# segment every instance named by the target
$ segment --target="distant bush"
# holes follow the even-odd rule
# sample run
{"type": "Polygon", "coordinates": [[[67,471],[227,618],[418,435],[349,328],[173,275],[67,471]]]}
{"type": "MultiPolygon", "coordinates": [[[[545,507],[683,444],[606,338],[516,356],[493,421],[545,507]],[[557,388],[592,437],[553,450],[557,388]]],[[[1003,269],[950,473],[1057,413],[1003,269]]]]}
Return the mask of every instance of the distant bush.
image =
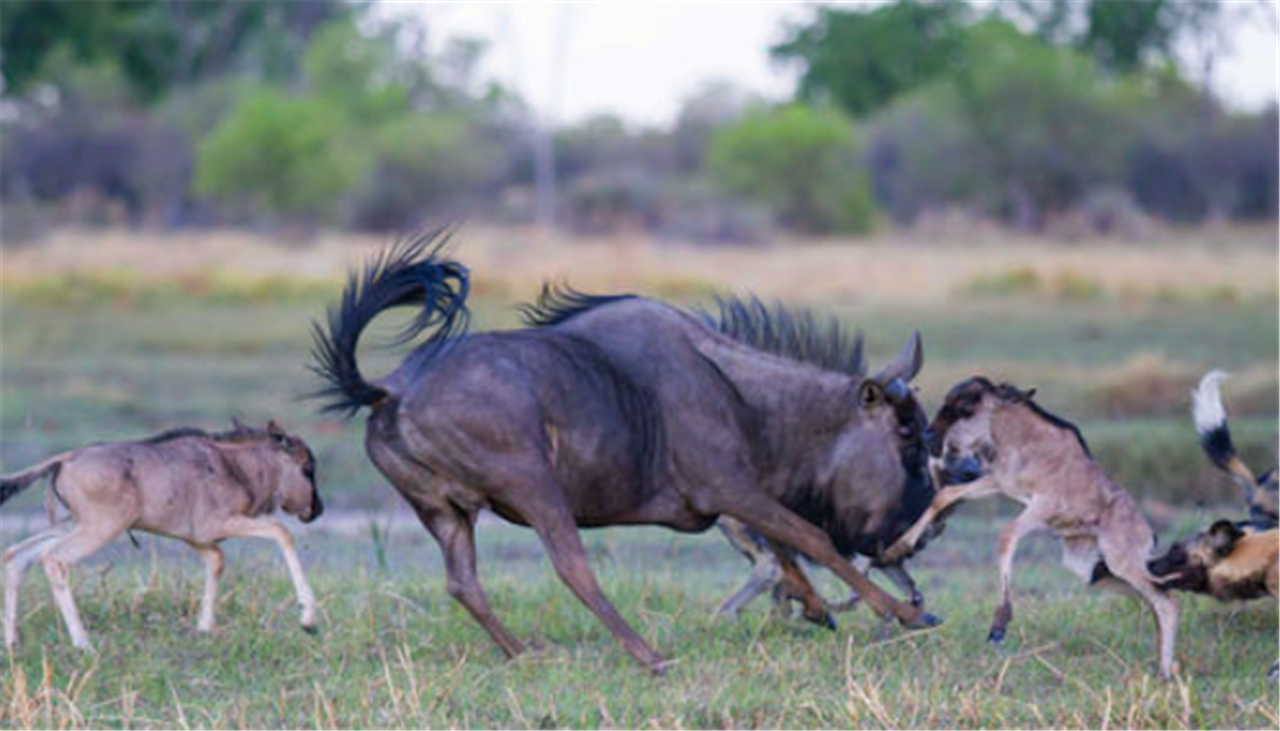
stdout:
{"type": "Polygon", "coordinates": [[[712,138],[708,161],[709,176],[724,190],[773,208],[781,224],[815,232],[867,232],[873,225],[876,211],[868,175],[860,160],[851,122],[835,111],[794,104],[778,108],[752,112],[739,121],[718,130],[712,138]]]}
{"type": "Polygon", "coordinates": [[[294,98],[264,87],[244,97],[218,128],[198,146],[195,191],[232,207],[247,207],[296,217],[332,215],[332,206],[362,177],[365,161],[354,151],[341,145],[343,112],[326,101],[313,98],[294,98]]]}

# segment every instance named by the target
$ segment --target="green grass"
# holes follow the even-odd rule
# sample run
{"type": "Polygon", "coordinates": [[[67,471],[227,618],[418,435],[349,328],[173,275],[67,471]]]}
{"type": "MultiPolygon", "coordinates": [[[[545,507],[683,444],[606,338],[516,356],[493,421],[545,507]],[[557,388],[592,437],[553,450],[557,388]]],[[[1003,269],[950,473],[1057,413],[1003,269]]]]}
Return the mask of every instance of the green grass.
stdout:
{"type": "MultiPolygon", "coordinates": [[[[1179,649],[1181,675],[1171,683],[1154,678],[1154,629],[1148,615],[1123,598],[1090,592],[1055,565],[1056,550],[1049,540],[1030,539],[1017,564],[1015,620],[1004,648],[985,643],[997,578],[990,560],[995,532],[989,515],[961,517],[921,560],[918,573],[931,606],[949,619],[942,628],[921,633],[887,632],[865,609],[841,615],[837,634],[772,614],[764,597],[736,621],[713,619],[713,609],[743,578],[745,564],[717,535],[681,536],[657,529],[620,529],[589,533],[592,560],[609,595],[643,636],[676,662],[665,679],[645,674],[554,576],[530,531],[497,525],[481,528],[481,571],[496,611],[514,632],[542,646],[512,663],[503,659],[484,633],[445,593],[437,550],[417,533],[392,534],[390,574],[378,570],[373,541],[309,533],[299,542],[321,605],[322,633],[315,638],[298,631],[290,586],[270,547],[235,543],[219,608],[220,629],[211,637],[193,632],[201,572],[194,558],[148,537],[141,553],[121,544],[76,572],[78,601],[99,650],[92,656],[71,649],[38,571],[24,586],[23,642],[18,653],[0,662],[0,726],[185,727],[757,727],[1275,727],[1278,689],[1263,675],[1276,656],[1277,628],[1273,602],[1228,606],[1186,597],[1179,649]]],[[[830,577],[823,576],[828,595],[841,595],[830,577]]]]}
{"type": "MultiPolygon", "coordinates": [[[[122,541],[75,571],[77,597],[100,652],[89,657],[70,648],[38,568],[23,589],[24,641],[17,655],[0,659],[0,727],[312,726],[1017,727],[1276,727],[1278,691],[1262,675],[1276,656],[1277,620],[1273,602],[1226,605],[1186,596],[1179,652],[1183,674],[1171,684],[1154,679],[1154,631],[1148,617],[1123,599],[1092,594],[1059,568],[1051,540],[1031,539],[1018,554],[1016,617],[1006,649],[989,649],[984,641],[996,587],[993,543],[1007,509],[967,507],[919,560],[919,574],[932,608],[949,619],[941,630],[882,638],[882,627],[864,611],[842,616],[838,635],[770,615],[764,599],[737,623],[712,621],[712,609],[744,578],[745,564],[715,533],[689,537],[657,529],[622,529],[590,533],[591,557],[611,598],[647,639],[677,662],[664,680],[646,676],[552,574],[529,531],[493,525],[481,528],[481,577],[510,629],[545,646],[516,662],[505,662],[477,625],[446,595],[437,547],[417,526],[372,529],[400,501],[364,457],[362,425],[320,417],[302,396],[318,385],[306,369],[310,322],[336,293],[337,282],[311,280],[262,289],[229,277],[140,287],[94,279],[86,294],[70,295],[57,278],[0,293],[0,465],[6,472],[87,442],[139,436],[179,424],[220,427],[234,415],[258,422],[274,416],[306,438],[318,452],[323,493],[335,513],[374,515],[354,536],[306,530],[298,541],[321,602],[323,633],[315,639],[298,631],[290,587],[271,547],[234,544],[220,611],[222,629],[211,638],[194,633],[200,566],[185,548],[144,536],[141,554],[122,541]]],[[[966,297],[936,308],[833,302],[829,311],[866,332],[872,368],[892,355],[912,328],[924,331],[926,358],[920,393],[929,411],[958,379],[980,372],[1038,388],[1045,406],[1080,423],[1102,465],[1146,504],[1164,542],[1237,512],[1234,493],[1200,455],[1186,410],[1186,384],[1212,366],[1241,373],[1226,390],[1236,440],[1258,470],[1275,461],[1278,324],[1274,302],[1121,301],[1087,296],[1022,297],[966,297]]],[[[478,328],[514,324],[511,302],[480,296],[474,303],[478,328]]],[[[18,539],[12,516],[39,510],[40,493],[34,489],[3,507],[0,544],[18,539]]],[[[391,369],[401,354],[367,347],[362,362],[371,375],[391,369]]],[[[700,288],[672,295],[705,304],[700,288]]],[[[839,597],[840,587],[823,575],[824,592],[839,597]]]]}

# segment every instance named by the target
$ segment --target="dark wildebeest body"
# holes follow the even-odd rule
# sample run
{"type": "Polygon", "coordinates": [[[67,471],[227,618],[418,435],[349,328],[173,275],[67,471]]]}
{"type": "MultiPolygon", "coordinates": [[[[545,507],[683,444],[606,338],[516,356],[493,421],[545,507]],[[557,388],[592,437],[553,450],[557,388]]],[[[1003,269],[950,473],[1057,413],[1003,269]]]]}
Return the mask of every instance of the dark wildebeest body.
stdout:
{"type": "Polygon", "coordinates": [[[834,510],[865,513],[870,530],[898,507],[904,475],[891,438],[897,423],[878,382],[830,372],[753,349],[716,332],[692,315],[657,302],[633,297],[593,298],[575,294],[551,295],[525,312],[534,328],[465,336],[467,272],[460,264],[441,260],[430,236],[395,250],[348,286],[341,306],[330,313],[328,332],[317,330],[319,371],[330,380],[331,409],[371,408],[365,447],[374,463],[411,504],[444,552],[450,590],[510,656],[524,648],[493,615],[476,577],[473,532],[476,513],[484,508],[537,531],[559,576],[643,665],[658,670],[664,662],[627,624],[601,592],[587,563],[578,527],[655,523],[683,531],[704,531],[723,513],[834,570],[880,614],[891,614],[908,627],[933,624],[934,618],[885,594],[842,558],[822,531],[783,506],[790,492],[824,489],[834,510]],[[433,326],[434,334],[386,378],[370,383],[359,374],[354,353],[360,331],[383,309],[426,304],[407,336],[433,326]],[[881,470],[898,476],[892,494],[864,494],[851,489],[881,470]]]}

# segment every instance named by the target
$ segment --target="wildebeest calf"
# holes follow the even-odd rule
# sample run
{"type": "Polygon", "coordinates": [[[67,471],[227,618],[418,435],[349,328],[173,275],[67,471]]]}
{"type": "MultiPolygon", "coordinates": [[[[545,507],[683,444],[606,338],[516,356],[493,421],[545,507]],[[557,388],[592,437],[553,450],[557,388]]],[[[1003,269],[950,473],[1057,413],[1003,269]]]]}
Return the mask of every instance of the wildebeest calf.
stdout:
{"type": "Polygon", "coordinates": [[[1094,460],[1076,427],[1042,409],[1031,399],[1035,391],[1025,392],[1007,384],[998,386],[979,376],[953,387],[930,427],[931,468],[937,468],[937,484],[961,483],[942,488],[918,523],[885,554],[889,560],[906,554],[936,515],[961,501],[1001,494],[1027,506],[1001,533],[998,550],[1003,597],[993,620],[988,640],[1001,642],[1012,617],[1011,584],[1013,559],[1019,539],[1033,532],[1049,528],[1063,540],[1065,566],[1095,586],[1117,589],[1148,604],[1155,614],[1159,636],[1159,672],[1167,678],[1172,674],[1178,617],[1178,605],[1164,592],[1147,567],[1155,536],[1134,499],[1111,480],[1094,460]]]}
{"type": "MultiPolygon", "coordinates": [[[[218,543],[233,536],[273,539],[282,551],[302,607],[301,626],[311,632],[315,626],[315,602],[287,529],[268,515],[278,507],[308,523],[321,515],[323,506],[315,485],[315,458],[306,443],[270,422],[265,430],[237,426],[231,431],[214,434],[191,428],[172,430],[144,440],[94,445],[60,454],[22,472],[0,477],[0,504],[47,475],[52,496],[67,508],[71,517],[14,545],[3,553],[5,646],[12,647],[17,640],[19,586],[28,564],[40,558],[75,647],[92,649],[68,585],[68,568],[131,529],[181,539],[198,552],[205,563],[206,579],[198,623],[199,631],[213,630],[217,585],[225,562],[218,543]]],[[[50,516],[56,508],[49,502],[50,516]]]]}

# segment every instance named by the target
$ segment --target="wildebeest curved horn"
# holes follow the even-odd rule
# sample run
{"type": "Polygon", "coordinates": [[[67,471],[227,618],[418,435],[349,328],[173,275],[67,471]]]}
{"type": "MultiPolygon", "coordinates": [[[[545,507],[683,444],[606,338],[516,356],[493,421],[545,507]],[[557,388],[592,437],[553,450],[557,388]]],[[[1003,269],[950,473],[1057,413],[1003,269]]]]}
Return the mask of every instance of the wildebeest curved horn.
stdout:
{"type": "Polygon", "coordinates": [[[905,383],[909,383],[919,372],[923,364],[923,352],[920,332],[916,329],[909,337],[898,355],[878,373],[873,378],[881,384],[888,384],[895,380],[900,379],[905,383]]]}

